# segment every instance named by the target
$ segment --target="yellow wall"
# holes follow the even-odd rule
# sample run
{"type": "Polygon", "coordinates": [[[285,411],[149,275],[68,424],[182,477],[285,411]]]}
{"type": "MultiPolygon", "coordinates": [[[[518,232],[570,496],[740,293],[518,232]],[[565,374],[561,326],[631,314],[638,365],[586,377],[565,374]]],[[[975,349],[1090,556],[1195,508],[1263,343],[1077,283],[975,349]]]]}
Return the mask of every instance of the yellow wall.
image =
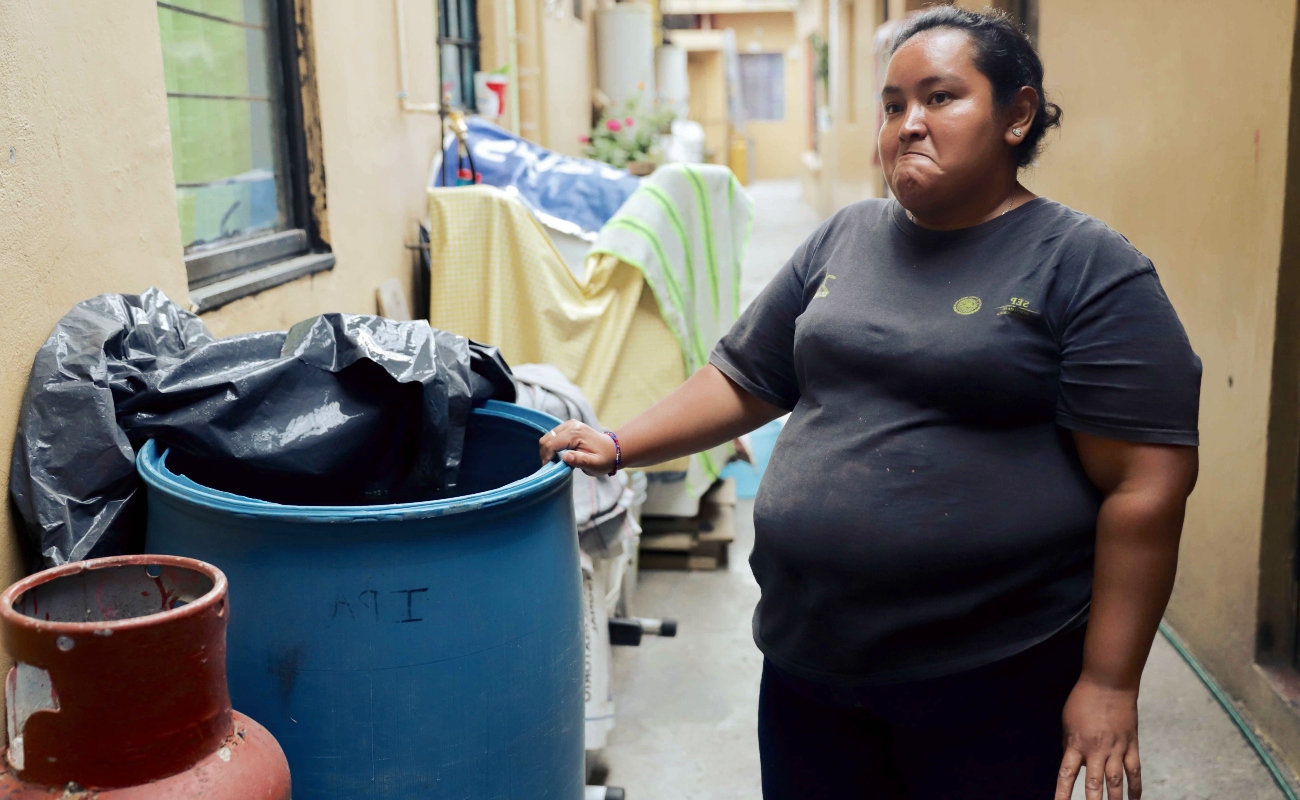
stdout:
{"type": "Polygon", "coordinates": [[[688,50],[689,119],[698,123],[705,129],[705,161],[723,164],[727,163],[729,126],[727,119],[726,88],[722,54],[720,50],[688,50]]]}
{"type": "MultiPolygon", "coordinates": [[[[1261,530],[1265,530],[1266,465],[1269,449],[1270,397],[1277,388],[1271,380],[1285,199],[1295,0],[1254,0],[1248,4],[1195,0],[1133,3],[1126,0],[1041,0],[1040,39],[1049,90],[1065,109],[1064,126],[1027,182],[1038,192],[1105,220],[1152,258],[1203,362],[1201,478],[1189,509],[1175,595],[1167,616],[1206,664],[1284,750],[1293,767],[1300,766],[1300,729],[1295,712],[1274,693],[1255,664],[1261,561],[1261,530]]],[[[1294,501],[1294,442],[1282,457],[1291,485],[1277,488],[1284,508],[1294,501]]],[[[1279,418],[1293,433],[1298,409],[1293,404],[1279,418]]]]}
{"type": "MultiPolygon", "coordinates": [[[[880,170],[875,164],[879,123],[877,93],[878,77],[873,49],[874,32],[883,16],[884,0],[804,0],[799,9],[798,26],[805,38],[815,33],[829,42],[829,83],[830,127],[819,135],[817,149],[814,153],[807,108],[803,109],[801,127],[805,153],[800,173],[804,183],[805,198],[823,215],[862,199],[879,196],[882,184],[880,170]]],[[[892,0],[891,19],[906,12],[898,0],[892,0]]],[[[805,66],[804,80],[807,87],[813,65],[805,66]]]]}
{"type": "MultiPolygon", "coordinates": [[[[807,86],[807,68],[805,54],[795,35],[794,14],[789,12],[743,14],[720,14],[716,16],[716,27],[735,31],[737,53],[780,53],[785,59],[785,113],[783,121],[747,121],[743,132],[753,143],[756,180],[797,178],[801,169],[800,155],[806,146],[807,86]]],[[[692,96],[696,90],[692,84],[692,96]]]]}
{"type": "MultiPolygon", "coordinates": [[[[157,285],[178,302],[188,303],[170,157],[170,138],[156,6],[152,2],[88,4],[72,0],[0,0],[0,205],[0,439],[0,481],[7,494],[9,458],[21,399],[34,354],[56,321],[75,303],[103,292],[135,292],[157,285]]],[[[0,548],[0,582],[6,585],[22,573],[16,552],[17,528],[8,503],[2,503],[0,518],[11,534],[0,548]]]]}

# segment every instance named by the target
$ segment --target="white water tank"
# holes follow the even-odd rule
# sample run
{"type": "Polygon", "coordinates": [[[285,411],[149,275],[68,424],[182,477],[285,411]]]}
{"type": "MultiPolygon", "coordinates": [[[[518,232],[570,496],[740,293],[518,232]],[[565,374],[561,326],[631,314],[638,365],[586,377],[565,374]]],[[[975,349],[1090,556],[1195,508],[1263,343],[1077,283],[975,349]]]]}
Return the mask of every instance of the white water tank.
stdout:
{"type": "Polygon", "coordinates": [[[651,5],[639,2],[624,2],[596,10],[597,85],[617,106],[640,94],[647,104],[655,97],[655,43],[653,39],[653,18],[651,5]]]}
{"type": "Polygon", "coordinates": [[[658,97],[661,104],[673,109],[682,120],[689,116],[689,88],[687,52],[683,48],[670,44],[659,47],[655,54],[658,97]]]}

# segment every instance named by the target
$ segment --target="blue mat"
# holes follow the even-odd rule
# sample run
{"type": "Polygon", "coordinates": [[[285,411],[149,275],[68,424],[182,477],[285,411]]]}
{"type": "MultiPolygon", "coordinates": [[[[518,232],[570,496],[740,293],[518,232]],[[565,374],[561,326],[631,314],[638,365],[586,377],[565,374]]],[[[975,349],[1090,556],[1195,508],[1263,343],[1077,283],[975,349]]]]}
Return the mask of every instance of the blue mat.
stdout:
{"type": "Polygon", "coordinates": [[[735,479],[738,497],[748,499],[754,498],[784,423],[784,419],[778,419],[756,430],[750,435],[755,463],[753,465],[738,461],[729,463],[721,472],[721,477],[735,479]]]}

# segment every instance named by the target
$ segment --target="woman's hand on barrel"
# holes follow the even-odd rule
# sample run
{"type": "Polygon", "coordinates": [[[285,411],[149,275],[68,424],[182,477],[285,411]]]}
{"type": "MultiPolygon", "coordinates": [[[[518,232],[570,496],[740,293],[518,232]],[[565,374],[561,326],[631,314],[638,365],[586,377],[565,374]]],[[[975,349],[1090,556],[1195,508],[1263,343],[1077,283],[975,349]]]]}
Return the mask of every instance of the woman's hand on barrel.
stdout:
{"type": "Polygon", "coordinates": [[[592,476],[608,475],[614,468],[616,457],[616,447],[610,436],[577,420],[571,420],[546,433],[539,441],[540,456],[543,463],[549,462],[558,452],[563,462],[592,476]]]}

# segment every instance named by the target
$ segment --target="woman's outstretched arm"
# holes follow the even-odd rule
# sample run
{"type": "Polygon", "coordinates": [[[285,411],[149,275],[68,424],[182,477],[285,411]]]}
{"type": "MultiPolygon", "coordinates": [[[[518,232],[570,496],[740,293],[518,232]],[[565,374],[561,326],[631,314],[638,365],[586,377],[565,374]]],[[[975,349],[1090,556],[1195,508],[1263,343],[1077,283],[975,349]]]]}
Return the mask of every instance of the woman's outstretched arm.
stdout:
{"type": "Polygon", "coordinates": [[[1130,800],[1141,797],[1137,717],[1137,696],[1142,671],[1173,586],[1186,501],[1196,482],[1199,458],[1195,447],[1124,442],[1075,432],[1074,436],[1083,467],[1104,498],[1098,516],[1093,592],[1082,674],[1064,709],[1065,751],[1056,798],[1068,800],[1081,766],[1086,769],[1085,793],[1088,800],[1122,800],[1124,780],[1128,779],[1130,800]]]}
{"type": "MultiPolygon", "coordinates": [[[[706,365],[665,398],[615,432],[622,450],[622,467],[643,467],[704,451],[735,438],[783,415],[785,411],[758,398],[743,389],[714,366],[706,365]]],[[[615,444],[608,435],[572,419],[543,436],[539,443],[542,462],[549,461],[555,453],[563,451],[564,462],[593,475],[608,474],[615,464],[615,444]]]]}

